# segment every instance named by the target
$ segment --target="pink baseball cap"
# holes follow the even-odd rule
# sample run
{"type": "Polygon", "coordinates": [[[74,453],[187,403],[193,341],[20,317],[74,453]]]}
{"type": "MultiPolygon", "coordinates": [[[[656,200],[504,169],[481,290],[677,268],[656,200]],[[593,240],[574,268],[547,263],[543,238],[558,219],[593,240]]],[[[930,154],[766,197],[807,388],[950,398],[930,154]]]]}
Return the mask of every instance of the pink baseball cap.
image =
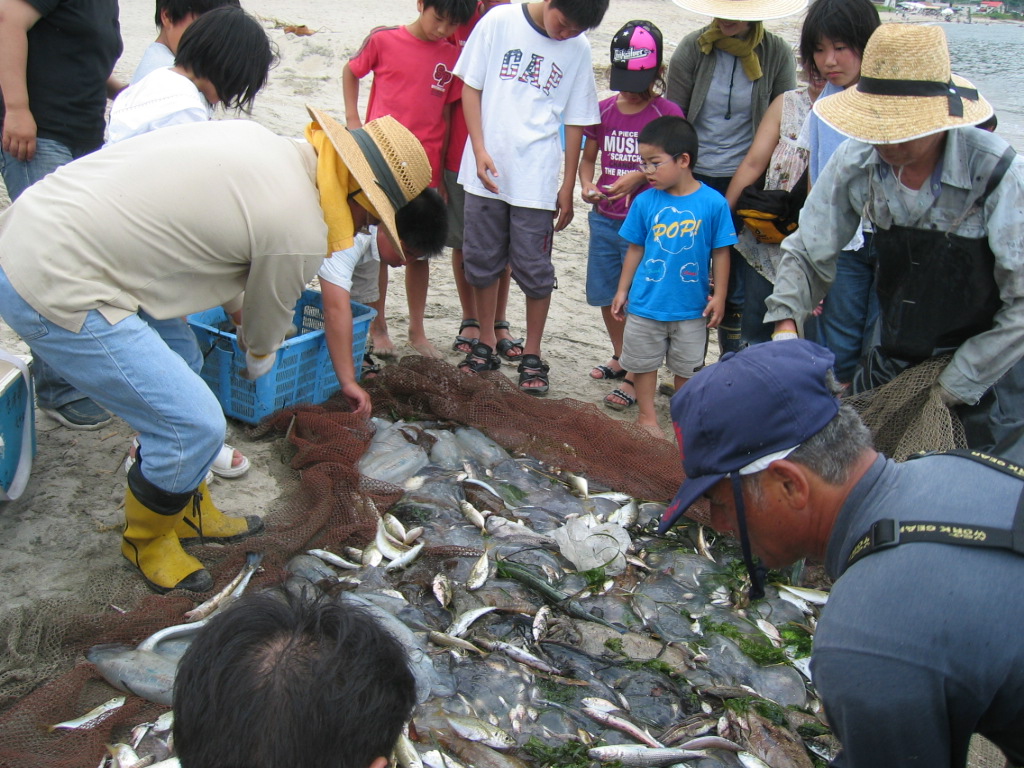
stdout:
{"type": "Polygon", "coordinates": [[[662,33],[653,23],[643,20],[635,20],[626,23],[613,37],[611,43],[611,69],[610,86],[612,90],[639,93],[647,90],[657,77],[662,61],[662,33]]]}

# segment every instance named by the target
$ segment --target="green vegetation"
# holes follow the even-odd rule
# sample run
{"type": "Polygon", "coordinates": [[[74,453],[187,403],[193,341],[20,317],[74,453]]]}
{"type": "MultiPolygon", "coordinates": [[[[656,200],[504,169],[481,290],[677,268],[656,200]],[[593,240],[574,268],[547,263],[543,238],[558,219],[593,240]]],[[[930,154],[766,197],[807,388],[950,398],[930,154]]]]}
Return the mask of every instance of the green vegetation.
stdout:
{"type": "Polygon", "coordinates": [[[505,502],[515,507],[526,498],[528,494],[523,490],[507,482],[498,482],[496,490],[498,490],[505,502]]]}
{"type": "Polygon", "coordinates": [[[627,661],[624,666],[629,670],[637,671],[645,669],[658,674],[662,674],[670,678],[678,676],[678,672],[668,663],[659,659],[651,659],[643,661],[635,660],[627,661]]]}
{"type": "Polygon", "coordinates": [[[785,715],[785,710],[779,705],[767,699],[752,696],[750,697],[740,697],[729,699],[724,702],[724,707],[728,710],[741,714],[753,711],[762,718],[780,727],[788,727],[788,721],[785,715]]]}
{"type": "Polygon", "coordinates": [[[608,638],[604,643],[605,647],[614,653],[621,655],[624,655],[623,644],[623,640],[620,638],[608,638]]]}
{"type": "Polygon", "coordinates": [[[543,698],[553,703],[560,704],[566,704],[573,701],[575,697],[573,687],[568,685],[561,684],[549,678],[538,676],[536,679],[538,689],[541,693],[543,698]]]}
{"type": "Polygon", "coordinates": [[[831,734],[830,729],[826,726],[819,722],[813,722],[800,725],[796,729],[798,734],[805,739],[811,739],[819,736],[831,734]]]}
{"type": "Polygon", "coordinates": [[[786,647],[793,647],[795,650],[795,657],[800,658],[810,656],[812,652],[813,642],[813,636],[804,628],[791,622],[780,630],[780,634],[786,647]]]}
{"type": "MultiPolygon", "coordinates": [[[[540,768],[589,768],[592,762],[588,756],[588,746],[577,740],[570,741],[559,746],[552,746],[545,743],[536,737],[531,737],[525,745],[523,749],[540,768]]],[[[617,761],[603,764],[608,768],[621,768],[621,763],[617,761]]]]}
{"type": "Polygon", "coordinates": [[[579,575],[584,578],[588,586],[593,589],[600,589],[606,580],[606,574],[603,567],[593,569],[579,572],[579,575]]]}
{"type": "Polygon", "coordinates": [[[744,633],[734,625],[705,620],[704,625],[705,634],[712,633],[721,635],[735,641],[743,653],[762,666],[766,666],[787,663],[788,659],[783,649],[774,647],[767,640],[761,641],[750,635],[744,633]]]}

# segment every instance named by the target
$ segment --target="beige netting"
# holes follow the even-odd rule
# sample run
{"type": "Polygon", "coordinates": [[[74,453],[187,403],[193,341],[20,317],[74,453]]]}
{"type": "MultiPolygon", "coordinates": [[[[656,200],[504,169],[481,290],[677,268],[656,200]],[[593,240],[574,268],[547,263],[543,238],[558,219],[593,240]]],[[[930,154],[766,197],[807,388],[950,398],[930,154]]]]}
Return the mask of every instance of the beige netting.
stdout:
{"type": "Polygon", "coordinates": [[[942,403],[933,386],[952,357],[946,355],[927,360],[904,371],[893,380],[877,388],[846,398],[845,402],[854,407],[871,430],[876,448],[896,461],[903,461],[920,451],[940,451],[967,447],[964,430],[958,417],[942,403]]]}
{"type": "MultiPolygon", "coordinates": [[[[137,574],[123,566],[106,570],[83,567],[83,577],[94,585],[87,601],[51,601],[5,615],[0,624],[4,645],[0,658],[0,765],[24,768],[67,766],[94,768],[104,753],[104,744],[126,738],[128,728],[160,714],[162,708],[134,697],[97,727],[88,730],[47,733],[46,726],[81,714],[115,695],[82,655],[92,645],[111,642],[136,644],[160,628],[181,623],[183,613],[204,596],[175,593],[161,598],[147,592],[137,574]]],[[[464,374],[442,361],[411,357],[384,369],[380,376],[367,383],[378,416],[394,419],[455,422],[477,427],[511,452],[526,454],[558,468],[585,475],[590,481],[643,499],[666,501],[676,492],[683,476],[674,443],[654,439],[630,422],[611,420],[595,406],[568,399],[538,399],[521,393],[502,373],[464,374]]],[[[284,564],[296,553],[314,546],[335,549],[345,543],[366,544],[376,531],[376,508],[385,509],[400,497],[402,490],[384,483],[361,481],[355,468],[372,435],[365,421],[348,414],[346,405],[338,401],[281,411],[255,430],[258,434],[283,433],[294,450],[291,465],[301,476],[282,507],[267,515],[267,533],[256,539],[224,547],[206,546],[196,552],[221,587],[241,569],[247,550],[256,548],[265,554],[263,571],[254,578],[252,588],[282,580],[284,564]]],[[[444,556],[442,546],[423,555],[444,556]]]]}

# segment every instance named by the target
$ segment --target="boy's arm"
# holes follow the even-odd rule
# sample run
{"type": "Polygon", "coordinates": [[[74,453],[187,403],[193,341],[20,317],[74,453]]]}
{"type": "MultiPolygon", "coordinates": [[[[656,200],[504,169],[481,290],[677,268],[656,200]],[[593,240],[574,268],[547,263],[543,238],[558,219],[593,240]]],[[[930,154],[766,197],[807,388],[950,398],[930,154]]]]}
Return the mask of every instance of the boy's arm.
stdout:
{"type": "Polygon", "coordinates": [[[582,158],[579,165],[579,177],[581,184],[581,195],[583,200],[588,203],[593,203],[604,197],[594,183],[598,150],[597,142],[592,140],[584,145],[582,158]]]}
{"type": "Polygon", "coordinates": [[[724,317],[726,297],[728,288],[730,265],[730,250],[729,245],[713,249],[712,256],[713,294],[709,299],[708,303],[703,313],[704,317],[708,318],[707,324],[709,328],[718,327],[724,317]]]}
{"type": "Polygon", "coordinates": [[[348,63],[343,66],[342,79],[343,96],[346,116],[346,127],[351,130],[361,128],[362,124],[358,112],[359,80],[352,71],[348,63]]]}
{"type": "Polygon", "coordinates": [[[556,214],[557,218],[554,228],[555,232],[561,231],[572,221],[574,213],[573,206],[573,193],[577,172],[579,167],[583,132],[583,126],[577,125],[565,125],[565,165],[563,181],[558,193],[556,205],[556,214]]]}
{"type": "Polygon", "coordinates": [[[445,158],[447,157],[450,139],[451,121],[454,105],[459,102],[448,102],[442,111],[442,115],[444,123],[444,130],[440,155],[441,161],[441,172],[439,178],[438,191],[447,206],[449,199],[445,181],[445,158]]]}
{"type": "Polygon", "coordinates": [[[371,415],[372,405],[370,395],[357,383],[352,350],[353,340],[353,321],[350,300],[350,292],[342,287],[321,278],[325,336],[329,354],[343,393],[350,403],[355,414],[367,418],[371,415]]]}
{"type": "Polygon", "coordinates": [[[477,166],[477,176],[487,189],[494,194],[498,194],[498,186],[492,179],[500,176],[485,146],[482,125],[482,112],[481,107],[482,91],[464,83],[462,97],[464,115],[477,166]]]}
{"type": "Polygon", "coordinates": [[[604,190],[604,192],[610,200],[616,200],[631,194],[640,186],[644,183],[647,175],[637,169],[619,177],[615,182],[604,190]]]}
{"type": "Polygon", "coordinates": [[[625,321],[625,308],[627,303],[629,290],[638,267],[644,256],[644,246],[630,243],[623,265],[617,290],[611,306],[612,315],[618,320],[625,321]]]}

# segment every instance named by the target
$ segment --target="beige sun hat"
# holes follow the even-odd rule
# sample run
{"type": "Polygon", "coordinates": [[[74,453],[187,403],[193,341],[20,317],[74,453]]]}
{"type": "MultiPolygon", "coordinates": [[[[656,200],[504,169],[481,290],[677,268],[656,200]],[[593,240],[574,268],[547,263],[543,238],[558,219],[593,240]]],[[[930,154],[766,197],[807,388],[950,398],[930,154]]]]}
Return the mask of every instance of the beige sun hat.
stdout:
{"type": "Polygon", "coordinates": [[[808,0],[672,0],[676,5],[688,11],[720,19],[755,22],[783,18],[802,12],[806,8],[808,0]]]}
{"type": "Polygon", "coordinates": [[[425,150],[413,134],[391,116],[384,116],[365,123],[361,129],[349,130],[320,109],[307,105],[307,110],[314,121],[318,123],[376,211],[392,243],[402,252],[395,217],[396,211],[420,194],[431,183],[432,171],[425,150]]]}
{"type": "Polygon", "coordinates": [[[864,50],[860,77],[857,84],[839,93],[817,101],[814,106],[814,112],[843,135],[872,144],[898,143],[924,137],[956,127],[976,125],[988,119],[993,113],[992,107],[967,80],[951,73],[950,61],[945,34],[940,27],[914,24],[883,24],[874,31],[864,50]]]}

